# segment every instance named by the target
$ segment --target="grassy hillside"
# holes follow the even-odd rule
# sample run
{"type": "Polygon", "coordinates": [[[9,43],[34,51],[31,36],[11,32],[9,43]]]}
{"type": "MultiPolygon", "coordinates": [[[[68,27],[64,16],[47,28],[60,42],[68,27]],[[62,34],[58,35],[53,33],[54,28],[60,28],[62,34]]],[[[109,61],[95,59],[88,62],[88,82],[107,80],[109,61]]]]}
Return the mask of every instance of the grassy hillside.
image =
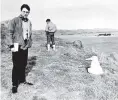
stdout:
{"type": "MultiPolygon", "coordinates": [[[[116,29],[80,29],[76,30],[59,30],[55,33],[58,35],[83,35],[87,36],[87,35],[91,34],[91,37],[93,35],[97,35],[103,33],[101,34],[105,33],[108,34],[106,33],[114,34],[118,34],[118,30],[116,29]]],[[[4,21],[0,23],[1,25],[0,29],[1,31],[1,51],[4,52],[8,52],[7,49],[7,44],[6,46],[7,39],[6,41],[6,36],[8,36],[8,24],[10,20],[6,20],[8,21],[4,21]]],[[[45,34],[45,31],[43,30],[33,30],[33,33],[37,33],[41,35],[45,34]]]]}
{"type": "Polygon", "coordinates": [[[35,84],[32,86],[28,86],[21,84],[18,89],[18,93],[16,94],[12,94],[11,91],[11,78],[12,66],[11,53],[9,52],[2,52],[1,59],[2,57],[1,70],[1,93],[2,99],[0,100],[118,100],[118,54],[114,53],[109,54],[111,55],[101,54],[101,56],[98,52],[97,54],[93,53],[94,50],[82,48],[80,48],[80,41],[73,42],[69,42],[58,38],[56,38],[56,51],[52,50],[48,52],[45,47],[46,41],[45,35],[42,32],[38,31],[34,31],[33,34],[33,45],[31,49],[29,49],[29,52],[28,65],[26,69],[27,80],[35,84]],[[85,59],[90,57],[93,55],[98,55],[100,62],[102,67],[105,72],[105,74],[97,76],[95,75],[89,74],[86,69],[86,68],[90,66],[90,61],[86,61],[85,59]]]}
{"type": "Polygon", "coordinates": [[[6,37],[8,34],[8,25],[9,21],[5,21],[0,23],[1,25],[0,29],[1,31],[1,39],[0,37],[1,41],[1,52],[5,52],[7,49],[6,41],[7,43],[6,38],[6,37]]]}

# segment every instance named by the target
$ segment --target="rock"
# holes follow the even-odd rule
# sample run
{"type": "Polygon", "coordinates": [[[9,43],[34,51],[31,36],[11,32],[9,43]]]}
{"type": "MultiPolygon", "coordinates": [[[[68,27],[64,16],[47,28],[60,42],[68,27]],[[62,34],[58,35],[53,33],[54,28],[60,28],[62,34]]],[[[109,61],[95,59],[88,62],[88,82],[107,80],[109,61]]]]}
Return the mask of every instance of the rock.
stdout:
{"type": "Polygon", "coordinates": [[[73,42],[73,46],[75,46],[77,48],[82,49],[83,47],[82,42],[79,40],[73,42]]]}

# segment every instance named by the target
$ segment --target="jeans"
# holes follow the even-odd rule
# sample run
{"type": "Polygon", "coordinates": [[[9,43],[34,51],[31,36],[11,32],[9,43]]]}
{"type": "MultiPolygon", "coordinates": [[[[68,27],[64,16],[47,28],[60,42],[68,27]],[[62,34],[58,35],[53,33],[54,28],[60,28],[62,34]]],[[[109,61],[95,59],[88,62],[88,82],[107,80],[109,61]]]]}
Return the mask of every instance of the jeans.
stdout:
{"type": "Polygon", "coordinates": [[[54,34],[54,32],[46,32],[47,38],[47,44],[48,44],[52,43],[50,44],[55,45],[54,34]]]}

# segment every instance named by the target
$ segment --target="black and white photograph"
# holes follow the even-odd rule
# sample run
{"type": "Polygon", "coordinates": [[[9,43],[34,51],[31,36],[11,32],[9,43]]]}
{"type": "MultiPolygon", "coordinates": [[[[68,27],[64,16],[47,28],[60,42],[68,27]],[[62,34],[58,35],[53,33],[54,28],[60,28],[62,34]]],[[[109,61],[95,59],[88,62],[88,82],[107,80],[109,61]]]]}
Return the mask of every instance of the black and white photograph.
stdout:
{"type": "Polygon", "coordinates": [[[1,45],[0,46],[0,66],[1,64],[0,71],[0,100],[118,100],[118,0],[1,0],[0,3],[0,32],[1,30],[0,41],[1,45]]]}

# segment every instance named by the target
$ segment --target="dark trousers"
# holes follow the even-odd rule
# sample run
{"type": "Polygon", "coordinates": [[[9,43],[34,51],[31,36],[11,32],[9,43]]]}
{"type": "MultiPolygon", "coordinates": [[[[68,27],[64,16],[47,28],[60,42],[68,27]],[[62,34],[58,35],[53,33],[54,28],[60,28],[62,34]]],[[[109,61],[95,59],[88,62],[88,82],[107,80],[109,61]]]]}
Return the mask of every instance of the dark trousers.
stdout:
{"type": "Polygon", "coordinates": [[[50,44],[55,45],[54,34],[54,32],[46,32],[47,38],[47,44],[48,44],[52,43],[50,44]]]}
{"type": "Polygon", "coordinates": [[[12,59],[13,63],[12,76],[12,85],[14,86],[18,86],[18,84],[26,81],[25,76],[25,69],[27,65],[28,53],[28,48],[27,50],[23,50],[19,48],[19,51],[17,52],[12,52],[12,59]]]}

